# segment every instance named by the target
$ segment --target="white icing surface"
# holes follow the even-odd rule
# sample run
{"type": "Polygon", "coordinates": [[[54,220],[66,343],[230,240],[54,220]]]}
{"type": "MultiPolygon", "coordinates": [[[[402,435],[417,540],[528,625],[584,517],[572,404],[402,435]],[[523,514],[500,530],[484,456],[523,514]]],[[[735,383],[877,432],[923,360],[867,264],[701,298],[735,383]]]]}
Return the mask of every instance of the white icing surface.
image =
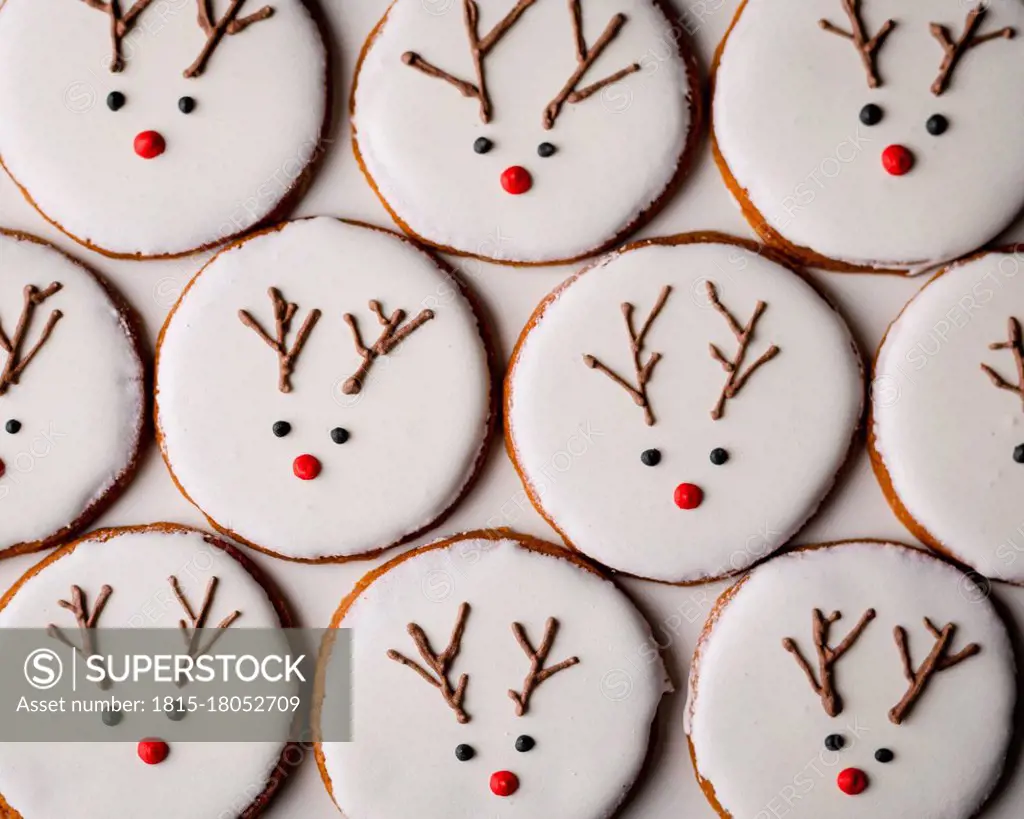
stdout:
{"type": "Polygon", "coordinates": [[[878,355],[875,378],[884,387],[872,405],[876,449],[905,508],[943,548],[987,576],[1024,582],[1024,538],[1020,505],[1024,466],[1013,459],[1014,449],[1024,442],[1024,405],[1020,396],[997,388],[980,367],[985,363],[1014,386],[1019,381],[1012,351],[988,349],[990,344],[1007,341],[1009,317],[1024,321],[1024,275],[1020,275],[1023,256],[996,252],[947,270],[925,287],[893,324],[878,355]]]}
{"type": "Polygon", "coordinates": [[[713,112],[715,136],[730,171],[769,225],[791,242],[830,258],[857,264],[915,267],[964,255],[998,235],[1024,206],[1024,154],[1017,148],[1024,138],[1024,121],[1013,104],[1024,81],[1024,5],[1014,2],[995,2],[978,31],[979,36],[1012,25],[1019,36],[989,42],[964,54],[946,92],[937,98],[930,89],[938,74],[944,51],[928,29],[931,21],[944,25],[958,39],[972,4],[958,0],[867,0],[859,4],[870,37],[890,18],[897,23],[877,53],[881,87],[871,90],[859,55],[850,41],[818,27],[822,18],[849,32],[849,22],[839,0],[749,0],[726,43],[716,79],[713,112]],[[916,164],[906,176],[892,176],[882,167],[881,153],[889,145],[903,145],[916,156],[916,164]],[[884,119],[872,128],[860,123],[859,110],[870,102],[883,108],[884,119]],[[938,137],[929,134],[925,123],[936,113],[948,117],[949,131],[938,137]]]}
{"type": "MultiPolygon", "coordinates": [[[[46,216],[73,236],[113,253],[153,255],[185,253],[245,231],[274,211],[318,149],[326,107],[326,55],[319,30],[301,0],[268,0],[274,15],[222,40],[201,76],[188,80],[182,75],[202,50],[206,37],[196,20],[196,3],[189,0],[159,0],[142,13],[123,45],[126,64],[123,73],[110,73],[111,42],[109,16],[79,0],[5,0],[0,15],[0,151],[4,165],[46,216]],[[157,130],[166,139],[166,153],[152,160],[141,159],[132,146],[137,133],[157,130]],[[127,100],[116,113],[105,104],[111,91],[121,91],[127,100]],[[187,95],[197,100],[190,115],[179,112],[178,99],[187,95]]],[[[250,0],[240,9],[242,18],[263,7],[259,0],[250,0]]],[[[212,2],[218,19],[227,11],[228,0],[212,2]]]]}
{"type": "Polygon", "coordinates": [[[1016,692],[1013,653],[1004,627],[983,591],[955,569],[924,554],[886,544],[859,543],[778,558],[756,569],[724,610],[699,650],[691,681],[689,733],[700,774],[711,783],[720,803],[732,817],[755,819],[784,814],[795,819],[862,819],[865,815],[893,819],[970,819],[996,785],[1009,745],[1016,692]],[[830,719],[793,656],[782,647],[782,639],[791,637],[816,670],[811,617],[814,608],[843,615],[831,628],[829,644],[836,647],[869,607],[878,614],[835,666],[835,683],[845,705],[838,716],[830,719]],[[913,666],[918,669],[935,642],[922,623],[926,616],[940,629],[950,622],[956,626],[950,652],[959,652],[971,641],[981,646],[979,654],[934,675],[901,726],[889,722],[888,713],[908,688],[892,629],[900,624],[906,630],[913,666]],[[845,795],[835,784],[839,771],[852,767],[866,772],[869,787],[857,796],[845,795]],[[829,734],[841,734],[847,745],[839,752],[828,751],[823,743],[829,734]],[[895,758],[886,765],[874,759],[879,748],[891,749],[895,758]]]}
{"type": "Polygon", "coordinates": [[[475,469],[491,414],[489,363],[477,319],[449,274],[409,242],[387,233],[324,218],[294,222],[222,253],[198,276],[169,320],[158,355],[158,421],[167,460],[186,494],[219,525],[250,542],[291,558],[354,556],[389,545],[434,522],[458,498],[475,469]],[[237,315],[244,308],[273,335],[274,325],[267,289],[273,286],[298,307],[289,338],[289,347],[311,308],[323,312],[295,364],[291,394],[278,391],[278,357],[237,315]],[[376,360],[359,395],[344,395],[340,389],[361,363],[343,315],[354,314],[366,345],[372,346],[381,330],[367,303],[379,299],[388,315],[401,308],[409,321],[426,308],[436,313],[389,354],[376,360]],[[298,480],[293,473],[293,459],[307,453],[321,460],[324,469],[316,480],[298,480]],[[348,430],[352,438],[339,447],[329,434],[336,426],[348,430]],[[290,422],[292,433],[279,439],[271,431],[276,421],[290,422]]]}
{"type": "Polygon", "coordinates": [[[542,508],[574,546],[607,566],[643,577],[673,582],[694,581],[742,570],[787,542],[819,505],[845,459],[860,415],[863,389],[860,361],[843,320],[797,274],[735,244],[700,243],[676,246],[650,246],[610,256],[566,287],[526,334],[509,379],[509,425],[518,463],[542,508]],[[760,299],[768,305],[753,333],[744,370],[775,344],[782,352],[754,373],[716,422],[710,415],[728,376],[708,352],[712,342],[732,359],[739,347],[724,318],[709,304],[707,281],[715,282],[721,302],[745,325],[760,299]],[[647,336],[643,362],[654,352],[663,354],[647,386],[656,424],[646,427],[643,410],[604,373],[586,367],[582,356],[590,354],[635,385],[628,335],[619,305],[633,303],[635,327],[641,327],[665,284],[673,289],[647,336]],[[678,484],[699,485],[705,497],[697,509],[681,510],[672,499],[678,484]],[[641,452],[659,449],[662,461],[652,468],[641,463],[641,452]],[[709,455],[721,447],[731,456],[725,465],[712,465],[709,455]]]}
{"type": "MultiPolygon", "coordinates": [[[[171,743],[169,756],[160,765],[145,765],[137,756],[137,742],[144,738],[133,734],[130,713],[112,731],[124,733],[125,742],[59,743],[0,743],[0,794],[26,819],[88,815],[119,819],[181,819],[220,819],[238,816],[260,791],[281,755],[283,744],[268,742],[228,743],[203,742],[171,743]]],[[[169,588],[167,576],[176,575],[187,598],[200,601],[210,576],[219,580],[209,618],[215,623],[237,608],[243,614],[231,628],[275,628],[281,623],[264,589],[233,558],[206,542],[198,530],[175,533],[148,532],[123,534],[105,542],[86,540],[26,582],[0,614],[0,628],[37,628],[74,621],[71,614],[56,604],[68,596],[72,583],[80,586],[89,601],[105,583],[114,588],[101,617],[102,628],[176,628],[182,611],[169,588]]]]}
{"type": "MultiPolygon", "coordinates": [[[[411,558],[375,580],[353,603],[340,626],[353,629],[354,743],[326,743],[322,746],[335,800],[347,819],[479,819],[505,819],[516,816],[600,819],[611,816],[630,788],[646,756],[651,724],[668,683],[658,653],[646,654],[647,664],[636,664],[637,647],[651,643],[650,628],[631,602],[608,581],[560,559],[527,551],[514,542],[470,539],[411,558]],[[386,655],[389,649],[420,660],[406,629],[410,620],[420,624],[437,652],[447,645],[462,602],[471,606],[452,676],[469,675],[464,704],[470,722],[460,725],[436,689],[386,655]],[[508,689],[521,690],[530,663],[511,631],[512,622],[522,623],[533,646],[539,646],[549,616],[559,623],[546,666],[577,655],[580,664],[560,671],[537,687],[524,717],[517,717],[508,689]],[[504,799],[493,794],[488,785],[492,772],[509,770],[519,778],[519,791],[504,799]],[[477,754],[466,763],[455,759],[455,748],[461,743],[470,744],[477,754]],[[520,735],[530,735],[537,743],[530,752],[518,753],[513,745],[520,735]]],[[[323,714],[331,720],[330,672],[323,714]]]]}
{"type": "MultiPolygon", "coordinates": [[[[35,308],[22,349],[22,361],[39,340],[53,310],[63,313],[46,343],[23,371],[20,381],[0,397],[0,461],[5,466],[0,481],[0,549],[44,541],[78,520],[109,492],[130,465],[138,451],[145,403],[142,366],[121,314],[101,284],[87,270],[52,247],[0,233],[0,327],[12,338],[24,306],[23,288],[33,284],[41,291],[56,281],[64,287],[35,308]],[[9,434],[4,427],[13,419],[23,424],[18,434],[9,434]]],[[[8,353],[0,351],[0,358],[6,363],[8,353]]]]}
{"type": "MultiPolygon", "coordinates": [[[[399,218],[415,233],[430,243],[497,260],[535,262],[572,258],[594,251],[624,231],[648,206],[661,197],[677,169],[691,125],[688,72],[676,46],[677,32],[652,0],[587,0],[582,4],[583,30],[588,46],[594,43],[616,13],[625,13],[627,21],[577,86],[581,89],[637,62],[642,69],[579,103],[566,105],[551,130],[542,128],[542,113],[577,67],[569,6],[564,0],[543,0],[530,7],[487,57],[484,66],[494,112],[490,124],[482,122],[476,99],[463,97],[454,86],[405,65],[401,56],[409,50],[459,78],[476,81],[461,1],[397,0],[366,54],[356,80],[354,128],[357,147],[379,193],[399,218]],[[508,195],[499,182],[503,169],[524,166],[533,177],[533,189],[522,195],[508,195]],[[474,141],[483,135],[494,142],[493,150],[483,156],[474,152],[474,141]],[[545,141],[557,146],[557,154],[541,159],[536,148],[545,141]]],[[[513,0],[480,1],[480,35],[490,31],[515,5],[513,0]]]]}

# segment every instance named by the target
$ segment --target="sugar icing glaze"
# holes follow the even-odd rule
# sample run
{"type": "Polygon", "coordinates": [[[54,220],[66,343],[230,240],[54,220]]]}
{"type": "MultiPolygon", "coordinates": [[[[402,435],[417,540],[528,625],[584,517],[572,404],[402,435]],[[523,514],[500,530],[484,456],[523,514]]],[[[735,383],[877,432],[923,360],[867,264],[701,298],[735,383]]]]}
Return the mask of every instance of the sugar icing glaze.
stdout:
{"type": "Polygon", "coordinates": [[[965,819],[975,816],[997,784],[1010,744],[1016,691],[1013,652],[1004,626],[984,590],[956,569],[924,553],[885,543],[855,543],[773,558],[723,596],[698,647],[691,673],[687,729],[698,773],[713,791],[723,817],[764,817],[784,811],[795,818],[861,819],[872,816],[965,819]],[[805,658],[817,683],[822,681],[812,626],[815,608],[827,619],[837,612],[842,616],[826,628],[827,643],[837,654],[829,677],[838,700],[835,717],[828,714],[792,651],[805,658]],[[926,679],[921,694],[895,724],[892,714],[910,691],[896,631],[902,628],[912,668],[926,679]],[[941,633],[952,627],[944,649],[926,624],[925,618],[941,633]],[[935,673],[922,673],[933,650],[938,663],[935,673]]]}

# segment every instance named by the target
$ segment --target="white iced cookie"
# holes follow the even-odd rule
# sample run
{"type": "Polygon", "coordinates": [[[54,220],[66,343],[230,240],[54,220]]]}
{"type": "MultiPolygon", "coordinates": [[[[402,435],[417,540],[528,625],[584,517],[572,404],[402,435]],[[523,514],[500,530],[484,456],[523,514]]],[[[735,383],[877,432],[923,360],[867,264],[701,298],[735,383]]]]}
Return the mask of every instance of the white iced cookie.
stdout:
{"type": "MultiPolygon", "coordinates": [[[[288,613],[263,585],[253,566],[231,547],[203,532],[169,524],[98,531],[57,551],[33,568],[0,601],[0,628],[51,629],[56,649],[63,650],[58,641],[86,650],[78,625],[84,620],[100,629],[155,628],[178,629],[183,618],[190,629],[198,616],[208,627],[273,629],[288,624],[288,613]]],[[[0,814],[13,819],[44,819],[73,816],[112,819],[180,819],[217,819],[256,815],[290,768],[280,763],[286,742],[170,742],[137,733],[131,712],[105,712],[102,721],[116,741],[83,743],[0,743],[0,814]]],[[[186,720],[202,717],[188,713],[186,720]]]]}
{"type": "Polygon", "coordinates": [[[370,36],[359,63],[352,99],[354,147],[363,171],[389,211],[407,232],[443,249],[509,263],[540,263],[584,257],[611,245],[649,217],[686,170],[699,133],[700,104],[696,67],[680,23],[672,23],[656,0],[451,0],[446,3],[397,0],[370,36]]]}
{"type": "Polygon", "coordinates": [[[462,496],[481,461],[493,419],[490,365],[478,318],[452,273],[404,238],[389,232],[328,217],[283,224],[221,252],[192,282],[163,328],[157,354],[157,424],[164,457],[181,490],[225,533],[278,556],[301,560],[342,559],[374,552],[406,540],[434,524],[462,496]]]}
{"type": "Polygon", "coordinates": [[[131,478],[137,464],[146,404],[143,370],[135,330],[125,308],[92,272],[40,239],[0,229],[0,495],[0,552],[10,554],[44,548],[89,524],[114,499],[131,478]]]}
{"type": "Polygon", "coordinates": [[[540,305],[523,332],[512,359],[505,392],[509,451],[533,503],[571,545],[611,568],[646,578],[678,583],[695,582],[738,572],[785,544],[818,508],[846,457],[861,414],[863,383],[860,360],[843,320],[808,283],[753,244],[711,234],[693,234],[631,245],[565,282],[540,305]]]}
{"type": "Polygon", "coordinates": [[[282,214],[301,190],[311,163],[321,150],[321,135],[327,119],[328,87],[326,52],[319,28],[301,0],[35,0],[5,0],[0,15],[0,160],[30,201],[51,221],[74,239],[108,255],[142,257],[179,255],[217,244],[282,214]]]}
{"type": "Polygon", "coordinates": [[[870,430],[871,454],[874,468],[892,508],[914,535],[936,550],[952,556],[989,577],[1024,582],[1024,543],[1021,539],[1020,497],[1024,484],[1024,343],[1020,324],[1024,319],[1024,255],[998,252],[979,256],[948,268],[922,289],[891,325],[876,358],[870,430]]]}
{"type": "Polygon", "coordinates": [[[993,792],[1005,763],[1012,734],[1016,689],[1013,651],[1005,628],[984,590],[955,568],[923,552],[888,543],[854,542],[795,552],[760,565],[721,596],[699,641],[691,670],[686,729],[700,785],[721,816],[761,819],[784,814],[795,819],[861,819],[868,816],[971,819],[993,792]]]}
{"type": "MultiPolygon", "coordinates": [[[[670,686],[657,653],[636,664],[637,648],[653,640],[647,623],[624,594],[587,564],[553,546],[509,533],[468,533],[403,555],[365,577],[342,603],[331,625],[352,630],[351,690],[353,743],[324,742],[316,747],[321,774],[337,806],[348,819],[477,819],[481,817],[558,817],[562,819],[606,819],[614,814],[642,770],[658,705],[670,686]]],[[[337,682],[331,661],[323,662],[323,725],[338,719],[340,700],[330,695],[337,682]]]]}
{"type": "Polygon", "coordinates": [[[765,239],[811,264],[839,269],[851,267],[920,269],[969,253],[1002,232],[1024,205],[1024,122],[1013,105],[1024,78],[1024,5],[1001,1],[986,8],[972,0],[746,0],[716,58],[712,121],[718,164],[751,223],[765,239]]]}

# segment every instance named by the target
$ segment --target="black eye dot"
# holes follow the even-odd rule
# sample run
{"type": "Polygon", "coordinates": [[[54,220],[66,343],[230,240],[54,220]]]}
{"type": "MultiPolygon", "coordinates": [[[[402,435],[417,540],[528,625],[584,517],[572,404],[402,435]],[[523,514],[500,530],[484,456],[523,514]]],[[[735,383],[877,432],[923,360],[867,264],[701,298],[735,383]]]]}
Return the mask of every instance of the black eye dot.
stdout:
{"type": "Polygon", "coordinates": [[[722,448],[715,448],[710,453],[710,459],[711,463],[717,466],[725,464],[730,458],[728,451],[722,448]]]}
{"type": "Polygon", "coordinates": [[[190,96],[183,96],[178,101],[178,109],[184,114],[190,114],[195,110],[196,104],[196,100],[190,96]]]}
{"type": "Polygon", "coordinates": [[[459,744],[455,750],[455,755],[458,760],[463,762],[471,760],[475,755],[475,750],[469,744],[459,744]]]}
{"type": "Polygon", "coordinates": [[[864,106],[861,110],[859,116],[860,120],[864,125],[871,126],[877,125],[883,118],[883,111],[878,105],[871,103],[864,106]]]}
{"type": "Polygon", "coordinates": [[[332,441],[336,444],[344,444],[350,439],[350,433],[345,428],[337,427],[331,430],[330,434],[332,441]]]}
{"type": "Polygon", "coordinates": [[[113,91],[108,94],[106,101],[108,108],[112,111],[118,111],[126,104],[126,96],[121,91],[113,91]]]}
{"type": "Polygon", "coordinates": [[[929,133],[934,136],[939,136],[946,132],[949,127],[949,122],[947,118],[939,113],[931,117],[927,120],[926,127],[929,133]]]}
{"type": "Polygon", "coordinates": [[[16,419],[12,419],[7,421],[5,427],[6,432],[13,435],[18,433],[22,428],[22,423],[16,419]]]}
{"type": "Polygon", "coordinates": [[[548,142],[543,142],[537,147],[537,152],[540,157],[545,158],[552,156],[557,152],[556,146],[548,142]]]}
{"type": "Polygon", "coordinates": [[[535,741],[531,736],[525,735],[520,735],[515,742],[515,749],[519,752],[524,753],[532,750],[535,746],[535,741]]]}
{"type": "Polygon", "coordinates": [[[649,449],[642,452],[641,457],[641,462],[646,466],[653,467],[659,464],[661,459],[661,454],[659,450],[655,449],[649,449]]]}
{"type": "Polygon", "coordinates": [[[274,435],[279,438],[287,436],[291,431],[292,428],[290,423],[286,421],[278,421],[273,424],[272,430],[274,435]]]}
{"type": "Polygon", "coordinates": [[[474,151],[479,154],[487,154],[493,147],[493,143],[488,137],[480,137],[475,140],[473,147],[474,151]]]}
{"type": "Polygon", "coordinates": [[[172,721],[177,722],[183,720],[186,715],[186,710],[182,702],[180,700],[175,703],[173,707],[165,712],[167,717],[172,721]]]}
{"type": "Polygon", "coordinates": [[[845,740],[842,735],[836,734],[830,734],[825,739],[825,746],[827,750],[835,752],[841,750],[845,745],[845,740]]]}
{"type": "Polygon", "coordinates": [[[113,727],[119,724],[123,718],[123,712],[119,710],[103,710],[101,713],[102,722],[109,727],[113,727]]]}
{"type": "Polygon", "coordinates": [[[1013,453],[1013,458],[1015,462],[1020,463],[1024,463],[1024,444],[1020,444],[1015,447],[1013,453]]]}
{"type": "Polygon", "coordinates": [[[886,764],[894,760],[894,754],[889,748],[880,748],[875,753],[875,759],[880,763],[886,764]]]}

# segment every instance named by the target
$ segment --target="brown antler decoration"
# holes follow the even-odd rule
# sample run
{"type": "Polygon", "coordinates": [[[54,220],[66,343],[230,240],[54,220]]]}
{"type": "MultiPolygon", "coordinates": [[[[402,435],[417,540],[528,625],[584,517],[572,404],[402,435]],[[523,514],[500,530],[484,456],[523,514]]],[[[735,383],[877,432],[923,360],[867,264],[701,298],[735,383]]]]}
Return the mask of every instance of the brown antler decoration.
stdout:
{"type": "Polygon", "coordinates": [[[458,78],[425,60],[417,52],[407,51],[401,57],[405,64],[430,76],[451,83],[463,96],[478,100],[483,123],[490,123],[493,109],[486,81],[484,61],[491,51],[517,22],[522,15],[537,0],[519,0],[507,15],[482,38],[479,34],[479,8],[475,0],[463,0],[464,16],[476,78],[475,84],[458,78]]]}
{"type": "Polygon", "coordinates": [[[653,323],[661,311],[671,291],[671,286],[666,285],[662,290],[653,308],[638,333],[634,329],[633,316],[634,307],[630,302],[622,303],[621,308],[629,337],[636,380],[636,386],[630,384],[592,355],[584,355],[583,359],[586,366],[604,373],[627,392],[638,406],[644,409],[646,425],[651,426],[656,423],[647,394],[647,386],[656,365],[662,356],[656,352],[652,354],[646,363],[641,364],[641,357],[644,347],[645,338],[653,323]]]}
{"type": "Polygon", "coordinates": [[[241,616],[241,612],[236,610],[225,616],[217,626],[218,631],[213,635],[205,646],[200,647],[200,630],[205,628],[219,579],[214,576],[208,582],[201,607],[198,613],[194,611],[180,586],[178,579],[172,575],[168,579],[176,598],[188,618],[188,622],[184,619],[179,620],[179,626],[188,649],[188,655],[193,658],[208,653],[221,634],[241,616]]]}
{"type": "Polygon", "coordinates": [[[860,55],[867,74],[867,80],[869,88],[879,88],[882,84],[877,67],[877,54],[883,43],[896,24],[891,18],[887,20],[873,37],[868,38],[861,15],[861,0],[841,0],[842,6],[850,22],[851,30],[847,31],[824,19],[819,20],[819,26],[824,30],[850,40],[860,55]]]}
{"type": "Polygon", "coordinates": [[[1008,320],[1008,341],[990,343],[989,350],[1011,350],[1013,355],[1017,374],[1017,383],[1013,384],[1007,381],[990,366],[983,363],[980,366],[996,387],[1015,393],[1021,400],[1024,406],[1024,342],[1022,342],[1022,332],[1020,323],[1017,318],[1011,316],[1008,320]]]}
{"type": "Polygon", "coordinates": [[[252,14],[245,17],[238,16],[246,0],[233,0],[225,15],[217,21],[211,7],[212,0],[197,0],[198,14],[198,23],[208,38],[198,57],[184,73],[185,78],[194,78],[202,74],[210,58],[225,36],[238,34],[253,24],[270,18],[275,11],[271,6],[264,6],[252,14]]]}
{"type": "Polygon", "coordinates": [[[296,362],[313,328],[321,316],[319,308],[311,310],[299,330],[290,351],[287,347],[287,337],[290,330],[291,322],[298,308],[296,304],[287,302],[276,288],[270,287],[268,292],[272,305],[276,329],[276,337],[271,337],[252,316],[247,310],[239,310],[238,314],[242,323],[251,329],[269,346],[277,353],[279,364],[279,390],[284,393],[292,392],[290,377],[296,362]]]}
{"type": "Polygon", "coordinates": [[[947,27],[936,23],[930,23],[930,31],[943,48],[945,56],[940,66],[939,74],[931,88],[932,94],[939,96],[947,89],[955,69],[963,55],[970,49],[996,39],[1013,39],[1016,35],[1015,29],[1008,27],[979,36],[974,36],[988,11],[987,7],[980,4],[967,13],[964,29],[960,38],[954,41],[947,27]]]}
{"type": "Polygon", "coordinates": [[[512,630],[521,648],[530,660],[530,667],[521,691],[508,690],[508,694],[516,706],[516,715],[521,717],[527,713],[531,696],[537,687],[556,674],[580,663],[579,657],[573,656],[549,668],[543,667],[558,631],[558,621],[550,617],[546,622],[544,634],[540,646],[535,650],[528,640],[523,626],[517,622],[512,623],[512,630]]]}
{"type": "Polygon", "coordinates": [[[53,295],[62,289],[62,284],[54,282],[42,291],[33,285],[26,286],[23,291],[24,300],[21,314],[12,337],[8,337],[0,326],[0,347],[9,354],[4,367],[0,374],[0,396],[6,394],[11,386],[18,384],[22,374],[49,338],[56,324],[64,316],[60,310],[52,311],[36,344],[27,353],[23,353],[26,337],[35,309],[53,295]]]}
{"type": "Polygon", "coordinates": [[[583,101],[599,91],[631,74],[640,70],[640,63],[633,63],[614,73],[581,89],[577,89],[578,84],[595,61],[615,37],[627,21],[626,15],[620,13],[613,16],[600,36],[591,47],[588,47],[582,29],[582,16],[580,0],[569,0],[577,62],[577,67],[556,96],[545,108],[542,122],[545,129],[552,129],[565,103],[575,104],[583,101]]]}
{"type": "Polygon", "coordinates": [[[454,689],[448,675],[452,664],[458,655],[461,645],[461,641],[470,609],[469,604],[464,602],[460,605],[452,634],[446,649],[438,655],[431,649],[429,641],[421,627],[414,623],[408,624],[407,631],[412,638],[427,668],[392,649],[387,652],[388,658],[413,670],[428,683],[439,690],[447,705],[454,711],[457,721],[461,724],[469,723],[470,718],[462,706],[469,675],[462,674],[454,689]]]}
{"type": "Polygon", "coordinates": [[[122,0],[81,0],[87,5],[108,15],[110,19],[110,29],[112,45],[112,57],[109,71],[116,73],[121,72],[124,68],[124,64],[122,44],[123,40],[134,26],[142,12],[152,4],[153,0],[137,0],[125,13],[121,13],[122,0]]]}
{"type": "Polygon", "coordinates": [[[773,343],[764,354],[743,372],[743,366],[748,348],[757,324],[767,307],[766,302],[758,301],[752,314],[746,325],[742,326],[720,300],[714,282],[706,281],[707,294],[711,304],[725,319],[739,343],[735,358],[730,361],[714,343],[709,344],[709,349],[713,358],[720,363],[729,376],[711,413],[712,420],[718,420],[723,416],[726,402],[734,397],[760,367],[777,356],[782,351],[773,343]]]}
{"type": "Polygon", "coordinates": [[[99,619],[112,592],[112,588],[108,585],[103,585],[90,612],[85,595],[81,588],[76,585],[71,585],[71,601],[63,600],[58,601],[59,606],[72,612],[79,627],[81,638],[81,644],[77,645],[64,635],[60,628],[53,624],[48,625],[47,630],[48,635],[78,652],[82,657],[87,658],[95,654],[94,630],[99,619]]]}
{"type": "Polygon", "coordinates": [[[905,676],[911,685],[900,701],[889,713],[890,721],[897,725],[901,724],[922,694],[932,676],[936,673],[946,670],[979,653],[981,648],[973,642],[956,654],[948,656],[947,652],[956,628],[951,622],[939,630],[927,616],[924,620],[925,626],[935,639],[934,644],[931,651],[918,669],[914,670],[909,651],[906,632],[900,625],[894,628],[894,638],[900,653],[905,676]]]}
{"type": "Polygon", "coordinates": [[[828,634],[830,626],[841,618],[840,612],[836,611],[826,617],[820,609],[814,609],[812,615],[814,644],[818,662],[818,677],[792,638],[784,638],[782,642],[783,648],[793,655],[800,667],[804,672],[814,692],[819,696],[825,712],[832,718],[841,714],[843,707],[842,700],[835,687],[834,672],[835,663],[849,650],[876,615],[875,609],[868,609],[838,646],[832,647],[828,646],[828,634]]]}
{"type": "Polygon", "coordinates": [[[375,360],[380,356],[386,356],[410,335],[435,316],[434,312],[428,309],[423,310],[404,326],[400,326],[405,319],[406,313],[400,309],[395,310],[390,318],[385,315],[380,301],[370,300],[369,307],[383,328],[376,342],[370,348],[364,344],[355,317],[351,314],[346,313],[343,318],[351,330],[357,353],[363,358],[358,370],[342,384],[342,392],[347,395],[354,395],[361,392],[363,383],[375,360]]]}

